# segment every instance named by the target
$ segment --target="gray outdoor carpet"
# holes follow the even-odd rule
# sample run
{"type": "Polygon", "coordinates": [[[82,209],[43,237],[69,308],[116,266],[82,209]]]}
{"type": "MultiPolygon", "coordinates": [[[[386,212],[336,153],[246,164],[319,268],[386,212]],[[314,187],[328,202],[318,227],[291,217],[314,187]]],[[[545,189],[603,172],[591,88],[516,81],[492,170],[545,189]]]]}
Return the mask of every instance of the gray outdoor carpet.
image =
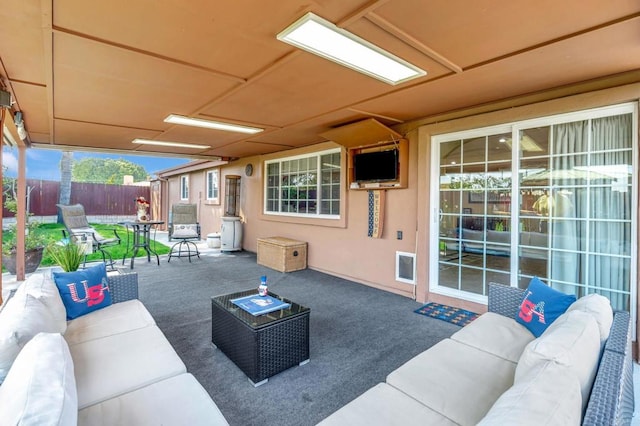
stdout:
{"type": "Polygon", "coordinates": [[[140,297],[187,366],[187,370],[195,376],[209,393],[231,425],[314,425],[385,378],[392,371],[413,357],[460,329],[457,325],[413,313],[421,304],[410,299],[312,270],[282,273],[257,265],[255,253],[237,252],[215,256],[205,256],[190,263],[185,259],[173,259],[169,264],[164,256],[159,267],[155,262],[137,261],[134,270],[139,273],[140,297]],[[257,289],[261,275],[268,275],[269,290],[310,308],[310,361],[307,365],[293,367],[269,379],[267,383],[255,388],[235,364],[211,344],[211,297],[242,290],[257,289]]]}

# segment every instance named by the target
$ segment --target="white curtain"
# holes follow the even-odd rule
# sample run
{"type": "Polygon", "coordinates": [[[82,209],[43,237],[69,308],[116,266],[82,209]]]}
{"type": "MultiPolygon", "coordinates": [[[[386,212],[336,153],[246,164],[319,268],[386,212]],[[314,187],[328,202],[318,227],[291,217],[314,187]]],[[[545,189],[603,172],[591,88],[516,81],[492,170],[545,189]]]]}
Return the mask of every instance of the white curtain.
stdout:
{"type": "Polygon", "coordinates": [[[600,293],[609,298],[616,309],[629,309],[631,218],[632,193],[631,189],[632,125],[631,114],[563,124],[553,126],[553,148],[551,188],[554,199],[552,210],[550,276],[553,287],[567,293],[574,293],[578,296],[594,292],[600,293]]]}
{"type": "Polygon", "coordinates": [[[573,284],[580,283],[581,275],[581,264],[579,255],[581,232],[580,223],[575,219],[582,216],[581,191],[575,184],[580,181],[576,177],[576,170],[586,166],[586,159],[584,154],[579,154],[588,151],[588,121],[581,121],[553,126],[553,132],[552,141],[553,147],[550,178],[551,192],[553,200],[551,211],[551,241],[550,276],[553,287],[566,293],[576,293],[576,288],[573,284]]]}
{"type": "Polygon", "coordinates": [[[593,219],[590,228],[589,247],[592,254],[589,260],[587,285],[596,287],[595,291],[608,297],[615,309],[629,310],[630,299],[628,293],[630,291],[632,195],[631,180],[632,153],[632,118],[630,114],[593,120],[592,129],[593,150],[592,162],[593,166],[608,166],[607,169],[618,170],[606,184],[600,187],[593,187],[590,193],[590,215],[593,219]]]}

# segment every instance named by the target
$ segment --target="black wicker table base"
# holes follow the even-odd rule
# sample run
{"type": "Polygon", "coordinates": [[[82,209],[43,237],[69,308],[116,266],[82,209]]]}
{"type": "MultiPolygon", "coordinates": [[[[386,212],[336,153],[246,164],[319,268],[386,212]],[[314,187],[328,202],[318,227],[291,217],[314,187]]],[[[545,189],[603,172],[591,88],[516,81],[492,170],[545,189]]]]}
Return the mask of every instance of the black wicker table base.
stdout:
{"type": "MultiPolygon", "coordinates": [[[[292,307],[259,316],[254,316],[231,303],[230,298],[252,295],[252,290],[212,298],[212,344],[218,348],[243,371],[254,386],[258,386],[267,382],[268,378],[296,365],[305,365],[309,360],[309,309],[291,302],[292,307]]],[[[270,292],[270,296],[279,297],[270,292]]]]}

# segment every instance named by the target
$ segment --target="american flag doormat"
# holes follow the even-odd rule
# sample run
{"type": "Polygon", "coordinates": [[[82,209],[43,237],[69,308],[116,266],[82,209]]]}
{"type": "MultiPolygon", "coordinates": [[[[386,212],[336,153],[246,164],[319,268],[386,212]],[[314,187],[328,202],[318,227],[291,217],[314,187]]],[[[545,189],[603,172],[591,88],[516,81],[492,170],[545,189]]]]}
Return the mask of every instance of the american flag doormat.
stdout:
{"type": "Polygon", "coordinates": [[[445,321],[461,326],[465,326],[478,317],[476,313],[462,309],[436,303],[428,303],[413,312],[445,321]]]}

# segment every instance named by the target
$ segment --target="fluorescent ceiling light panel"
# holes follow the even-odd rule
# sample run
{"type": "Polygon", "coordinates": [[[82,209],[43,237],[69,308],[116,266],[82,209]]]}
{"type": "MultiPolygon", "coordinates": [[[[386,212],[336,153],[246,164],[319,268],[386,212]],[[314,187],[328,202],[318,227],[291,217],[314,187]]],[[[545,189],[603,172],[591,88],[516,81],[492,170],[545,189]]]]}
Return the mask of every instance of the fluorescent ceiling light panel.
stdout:
{"type": "Polygon", "coordinates": [[[163,120],[168,123],[207,128],[212,129],[251,134],[255,134],[263,131],[264,129],[260,128],[238,125],[216,121],[192,118],[187,117],[174,114],[171,114],[163,120]]]}
{"type": "Polygon", "coordinates": [[[136,144],[151,145],[170,147],[176,147],[196,149],[206,149],[211,147],[207,145],[192,144],[176,142],[164,141],[149,140],[143,139],[135,139],[131,142],[136,144]]]}
{"type": "Polygon", "coordinates": [[[425,71],[347,31],[342,29],[312,13],[308,13],[277,35],[278,40],[285,42],[390,84],[395,85],[427,74],[425,71]]]}
{"type": "MultiPolygon", "coordinates": [[[[538,145],[531,137],[525,134],[525,135],[521,136],[520,147],[522,151],[531,152],[542,152],[543,148],[538,145]]],[[[510,138],[505,141],[509,148],[511,149],[512,145],[512,140],[510,138]]]]}

